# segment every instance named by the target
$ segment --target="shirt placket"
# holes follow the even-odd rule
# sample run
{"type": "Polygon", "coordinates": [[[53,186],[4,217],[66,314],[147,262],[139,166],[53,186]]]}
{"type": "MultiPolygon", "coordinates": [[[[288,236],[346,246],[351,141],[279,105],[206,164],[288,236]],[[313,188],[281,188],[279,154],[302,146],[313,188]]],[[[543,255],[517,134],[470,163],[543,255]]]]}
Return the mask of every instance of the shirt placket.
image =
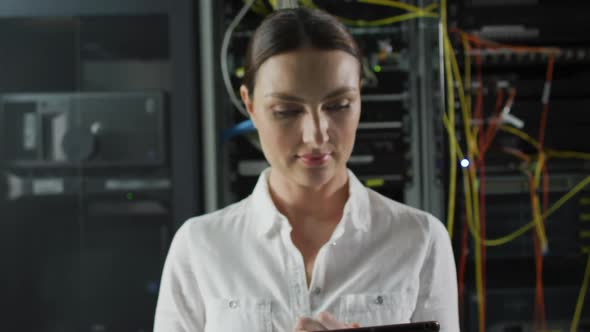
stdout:
{"type": "Polygon", "coordinates": [[[310,303],[310,309],[313,314],[317,314],[317,309],[321,307],[322,301],[322,296],[324,289],[324,280],[326,264],[326,256],[331,249],[331,245],[329,244],[320,249],[316,258],[308,295],[310,303]]]}
{"type": "MultiPolygon", "coordinates": [[[[343,225],[339,224],[330,240],[321,248],[317,254],[311,281],[308,289],[304,260],[300,252],[293,243],[290,236],[290,229],[285,229],[282,235],[284,243],[286,247],[288,271],[289,287],[291,295],[291,305],[296,316],[304,316],[311,317],[317,308],[322,306],[322,300],[323,288],[326,264],[326,257],[330,251],[336,247],[344,232],[343,225]]],[[[348,218],[347,213],[343,218],[348,218]]]]}
{"type": "Polygon", "coordinates": [[[287,276],[290,295],[290,301],[293,312],[297,317],[304,316],[310,317],[311,313],[307,285],[305,267],[302,255],[292,242],[290,235],[290,229],[284,229],[282,233],[282,238],[286,248],[286,254],[285,260],[287,263],[287,276]]]}
{"type": "Polygon", "coordinates": [[[331,260],[338,259],[334,253],[335,247],[343,245],[340,242],[344,233],[344,224],[349,215],[345,214],[327,243],[321,248],[317,254],[309,290],[310,305],[312,314],[316,315],[320,313],[320,308],[325,308],[326,290],[326,276],[327,270],[331,264],[336,263],[331,260]]]}

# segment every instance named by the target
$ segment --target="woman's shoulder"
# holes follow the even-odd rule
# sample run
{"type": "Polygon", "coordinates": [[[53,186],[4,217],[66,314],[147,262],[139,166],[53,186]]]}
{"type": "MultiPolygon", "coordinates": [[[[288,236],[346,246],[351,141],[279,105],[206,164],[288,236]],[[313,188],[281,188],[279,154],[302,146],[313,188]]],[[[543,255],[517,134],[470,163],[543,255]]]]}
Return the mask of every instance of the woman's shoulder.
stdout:
{"type": "Polygon", "coordinates": [[[384,222],[388,222],[393,227],[400,226],[406,228],[412,228],[432,236],[440,237],[442,234],[446,234],[446,229],[443,223],[436,217],[430,213],[400,202],[385,196],[368,188],[368,192],[372,216],[384,222]]]}
{"type": "Polygon", "coordinates": [[[198,216],[193,217],[184,222],[176,233],[175,238],[185,239],[192,242],[197,241],[201,242],[205,238],[212,239],[221,236],[230,236],[234,233],[239,232],[238,228],[243,227],[246,219],[248,197],[240,201],[218,210],[198,216]]]}

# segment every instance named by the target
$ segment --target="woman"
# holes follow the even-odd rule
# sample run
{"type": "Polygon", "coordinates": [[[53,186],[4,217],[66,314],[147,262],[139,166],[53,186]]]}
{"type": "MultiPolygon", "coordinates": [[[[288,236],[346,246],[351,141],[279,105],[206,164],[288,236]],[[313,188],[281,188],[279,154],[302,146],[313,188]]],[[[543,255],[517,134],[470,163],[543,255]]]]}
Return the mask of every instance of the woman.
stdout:
{"type": "Polygon", "coordinates": [[[164,269],[155,320],[155,331],[233,331],[312,331],[428,320],[439,320],[442,331],[458,331],[456,280],[453,257],[449,239],[442,224],[432,216],[389,199],[363,186],[345,165],[352,151],[360,114],[360,53],[352,37],[335,18],[319,10],[291,9],[276,12],[264,20],[253,36],[247,55],[246,77],[240,90],[242,99],[259,134],[264,154],[271,167],[262,173],[252,195],[240,202],[219,211],[189,220],[179,229],[171,246],[164,269]]]}

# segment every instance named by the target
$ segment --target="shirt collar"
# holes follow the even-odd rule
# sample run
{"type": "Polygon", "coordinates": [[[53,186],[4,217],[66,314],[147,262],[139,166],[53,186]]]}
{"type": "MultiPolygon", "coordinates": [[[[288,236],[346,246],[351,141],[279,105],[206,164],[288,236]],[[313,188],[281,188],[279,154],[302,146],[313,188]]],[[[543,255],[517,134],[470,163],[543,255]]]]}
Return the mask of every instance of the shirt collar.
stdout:
{"type": "Polygon", "coordinates": [[[268,182],[268,177],[270,173],[270,167],[261,172],[256,185],[250,198],[251,216],[253,216],[253,222],[257,232],[260,235],[265,235],[270,234],[272,230],[279,228],[283,223],[290,227],[286,217],[279,212],[271,198],[268,182]]]}
{"type": "MultiPolygon", "coordinates": [[[[270,173],[270,166],[261,173],[251,196],[250,215],[253,216],[254,227],[259,235],[268,235],[273,231],[282,227],[286,227],[291,228],[285,216],[280,213],[272,200],[268,184],[268,177],[270,173]]],[[[349,197],[344,207],[342,222],[345,229],[349,224],[358,230],[367,231],[371,220],[370,203],[367,189],[349,169],[348,176],[349,197]]]]}
{"type": "Polygon", "coordinates": [[[367,189],[353,173],[348,169],[349,181],[349,198],[344,209],[344,214],[349,214],[352,220],[352,223],[357,230],[368,231],[371,220],[369,193],[367,189]]]}

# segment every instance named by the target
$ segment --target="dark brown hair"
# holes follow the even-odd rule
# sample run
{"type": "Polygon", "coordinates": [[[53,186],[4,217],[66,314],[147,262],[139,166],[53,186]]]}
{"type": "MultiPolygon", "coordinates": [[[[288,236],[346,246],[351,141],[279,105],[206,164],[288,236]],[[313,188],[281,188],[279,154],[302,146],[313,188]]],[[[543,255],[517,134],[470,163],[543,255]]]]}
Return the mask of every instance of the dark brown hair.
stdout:
{"type": "Polygon", "coordinates": [[[320,50],[343,50],[358,59],[360,65],[362,60],[359,48],[355,41],[344,25],[333,16],[319,9],[296,8],[294,9],[285,9],[276,11],[263,20],[252,36],[246,55],[245,73],[243,84],[248,88],[249,94],[253,93],[257,71],[266,60],[275,55],[307,47],[320,50]]]}

